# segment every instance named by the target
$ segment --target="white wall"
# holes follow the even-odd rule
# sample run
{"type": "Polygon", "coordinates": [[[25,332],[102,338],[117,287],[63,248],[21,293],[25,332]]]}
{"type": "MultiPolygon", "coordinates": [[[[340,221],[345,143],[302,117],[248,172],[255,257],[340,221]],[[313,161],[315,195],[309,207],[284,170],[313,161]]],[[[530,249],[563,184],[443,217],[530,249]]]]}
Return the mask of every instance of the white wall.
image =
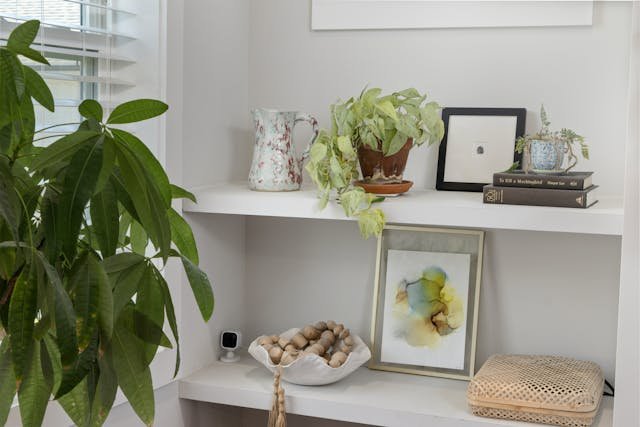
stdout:
{"type": "MultiPolygon", "coordinates": [[[[249,0],[184,0],[182,56],[182,135],[173,144],[179,148],[182,159],[182,183],[186,188],[222,181],[245,179],[248,173],[249,154],[252,147],[248,106],[249,0]]],[[[207,325],[203,322],[186,279],[182,279],[180,330],[183,348],[183,365],[180,376],[187,375],[217,359],[219,334],[225,328],[242,328],[244,312],[240,309],[244,293],[244,219],[239,217],[200,215],[190,215],[186,218],[191,223],[200,253],[201,266],[212,282],[216,303],[213,316],[207,325]]]]}
{"type": "Polygon", "coordinates": [[[252,147],[252,139],[249,131],[248,88],[249,0],[190,0],[184,2],[184,91],[183,132],[182,141],[184,149],[184,184],[190,187],[235,179],[244,179],[248,176],[249,154],[252,147]]]}
{"type": "MultiPolygon", "coordinates": [[[[310,1],[290,0],[253,0],[251,4],[249,72],[249,103],[252,107],[261,106],[297,109],[317,115],[322,125],[329,126],[327,107],[338,99],[357,95],[367,83],[391,91],[413,86],[427,93],[446,107],[524,107],[528,109],[527,132],[535,131],[539,125],[538,111],[541,103],[545,104],[554,126],[571,128],[586,136],[592,147],[592,160],[581,164],[582,169],[596,171],[595,181],[602,186],[602,193],[622,195],[626,100],[630,19],[630,3],[595,3],[593,27],[558,28],[459,29],[311,32],[310,27],[310,1]]],[[[417,188],[434,187],[437,150],[422,148],[411,152],[406,176],[415,181],[417,188]]]]}
{"type": "MultiPolygon", "coordinates": [[[[613,381],[615,362],[620,246],[620,238],[584,235],[489,230],[486,235],[485,254],[479,313],[477,366],[481,366],[491,354],[499,353],[534,354],[555,354],[595,361],[603,367],[606,377],[613,381]]],[[[375,240],[361,240],[354,222],[302,220],[252,217],[247,220],[246,241],[246,301],[244,308],[247,334],[251,337],[274,333],[320,320],[334,319],[343,322],[369,343],[375,264],[375,240]]]]}

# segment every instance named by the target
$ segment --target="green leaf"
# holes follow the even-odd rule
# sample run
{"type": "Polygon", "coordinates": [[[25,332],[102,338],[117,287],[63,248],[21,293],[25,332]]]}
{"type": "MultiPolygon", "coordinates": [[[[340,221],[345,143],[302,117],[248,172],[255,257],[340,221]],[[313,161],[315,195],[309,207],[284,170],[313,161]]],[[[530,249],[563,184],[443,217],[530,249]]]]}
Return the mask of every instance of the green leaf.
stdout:
{"type": "Polygon", "coordinates": [[[79,130],[60,139],[45,148],[42,152],[37,155],[36,159],[31,163],[30,167],[32,171],[39,170],[54,165],[59,162],[66,160],[76,153],[80,146],[87,141],[98,136],[100,133],[93,131],[83,131],[79,130]]]}
{"type": "Polygon", "coordinates": [[[379,236],[384,228],[385,222],[385,216],[383,212],[379,209],[369,209],[361,212],[358,216],[358,224],[362,235],[365,239],[371,236],[379,236]]]}
{"type": "Polygon", "coordinates": [[[375,108],[385,115],[392,119],[392,120],[397,121],[398,119],[395,109],[393,105],[390,101],[386,100],[379,102],[375,104],[375,108]]]}
{"type": "Polygon", "coordinates": [[[5,425],[10,411],[17,388],[13,366],[9,339],[1,340],[0,349],[0,425],[5,425]]]}
{"type": "Polygon", "coordinates": [[[74,154],[69,165],[66,169],[65,179],[59,199],[59,213],[57,227],[62,249],[68,260],[73,259],[77,250],[78,236],[87,204],[94,192],[102,162],[102,138],[97,138],[95,142],[85,145],[74,154]]]}
{"type": "MultiPolygon", "coordinates": [[[[40,341],[33,341],[32,349],[28,353],[28,364],[26,373],[18,391],[18,396],[22,425],[25,427],[37,427],[42,425],[52,388],[52,383],[46,380],[43,370],[40,347],[41,345],[40,341]]],[[[23,357],[26,353],[19,355],[23,357]]]]}
{"type": "MultiPolygon", "coordinates": [[[[152,264],[148,264],[144,275],[138,286],[138,292],[136,296],[135,307],[133,318],[134,333],[138,327],[142,328],[143,324],[136,325],[135,310],[146,316],[150,321],[155,323],[160,330],[164,323],[164,299],[162,291],[157,281],[156,267],[152,264]]],[[[148,366],[153,359],[157,351],[157,343],[151,343],[144,348],[145,362],[148,366]]],[[[149,330],[146,335],[148,336],[153,335],[153,331],[149,330]]]]}
{"type": "Polygon", "coordinates": [[[82,101],[78,107],[78,110],[81,115],[86,118],[90,118],[94,119],[99,122],[101,122],[103,118],[103,109],[100,103],[92,99],[86,99],[82,101]]]}
{"type": "Polygon", "coordinates": [[[24,66],[23,68],[24,72],[26,87],[30,95],[45,108],[50,111],[53,112],[55,108],[53,96],[48,86],[40,75],[30,67],[24,66]]]}
{"type": "Polygon", "coordinates": [[[84,426],[89,418],[90,412],[90,403],[88,397],[87,379],[84,379],[69,392],[58,399],[58,402],[69,416],[76,426],[84,426]]]}
{"type": "Polygon", "coordinates": [[[350,217],[357,213],[360,210],[366,199],[366,193],[361,187],[355,187],[342,193],[340,197],[340,203],[343,208],[346,215],[350,217]]]}
{"type": "Polygon", "coordinates": [[[103,144],[103,159],[94,194],[96,194],[104,189],[104,188],[111,179],[110,179],[114,171],[116,160],[115,141],[111,138],[105,135],[105,138],[103,144]]]}
{"type": "Polygon", "coordinates": [[[390,156],[400,151],[404,146],[407,142],[407,136],[401,132],[397,132],[394,136],[390,141],[387,151],[383,151],[385,156],[390,156]]]}
{"type": "Polygon", "coordinates": [[[337,139],[337,144],[339,149],[345,157],[349,158],[354,157],[356,153],[349,137],[345,136],[338,136],[337,139]]]}
{"type": "Polygon", "coordinates": [[[91,372],[95,365],[98,354],[99,342],[97,333],[96,333],[87,347],[83,352],[79,354],[75,361],[70,365],[63,365],[63,373],[59,388],[56,392],[55,398],[58,399],[68,393],[75,388],[77,384],[81,382],[91,372]]]}
{"type": "MultiPolygon", "coordinates": [[[[109,180],[116,190],[117,197],[119,202],[125,209],[127,214],[128,220],[133,219],[140,222],[140,218],[130,197],[127,191],[126,186],[123,179],[119,168],[116,166],[114,169],[113,173],[109,178],[109,180]]],[[[128,224],[125,230],[129,228],[128,224]]],[[[122,242],[124,240],[120,239],[118,240],[122,242]]]]}
{"type": "Polygon", "coordinates": [[[169,222],[166,212],[166,206],[155,183],[150,180],[143,166],[128,150],[118,146],[117,155],[125,190],[130,198],[145,230],[156,247],[161,253],[165,262],[169,252],[171,240],[171,234],[169,222]]]}
{"type": "Polygon", "coordinates": [[[343,175],[343,170],[341,165],[338,159],[333,155],[329,158],[330,173],[330,177],[332,186],[339,189],[344,187],[348,184],[345,179],[343,175]]]}
{"type": "Polygon", "coordinates": [[[327,145],[320,142],[316,142],[311,146],[310,153],[310,162],[316,163],[322,161],[326,157],[327,153],[327,145]]]}
{"type": "Polygon", "coordinates": [[[37,311],[37,283],[35,270],[30,268],[27,270],[23,270],[16,283],[14,288],[9,307],[9,337],[11,344],[14,367],[17,380],[21,380],[27,369],[28,360],[24,356],[28,354],[33,342],[34,322],[37,311]]]}
{"type": "MultiPolygon", "coordinates": [[[[16,55],[8,50],[4,49],[0,49],[0,72],[6,80],[4,82],[11,94],[17,98],[17,104],[18,104],[22,101],[26,87],[23,67],[16,55]]],[[[18,105],[10,105],[12,107],[18,107],[18,105]]]]}
{"type": "Polygon", "coordinates": [[[18,52],[17,53],[36,62],[47,65],[50,65],[49,61],[39,52],[38,51],[31,48],[25,48],[27,49],[22,49],[18,52]]]}
{"type": "Polygon", "coordinates": [[[137,221],[133,221],[131,225],[130,230],[130,239],[132,251],[143,255],[146,253],[146,249],[148,245],[148,238],[147,234],[142,226],[137,221]]]}
{"type": "Polygon", "coordinates": [[[24,56],[37,62],[49,65],[49,62],[38,52],[30,48],[38,32],[40,24],[39,20],[29,20],[20,25],[13,30],[10,35],[7,42],[7,48],[13,52],[24,56]]]}
{"type": "Polygon", "coordinates": [[[18,240],[19,236],[18,227],[19,224],[20,206],[17,196],[14,189],[14,179],[7,161],[3,158],[0,158],[0,218],[4,219],[10,230],[14,239],[18,240]]]}
{"type": "Polygon", "coordinates": [[[49,355],[50,360],[53,373],[53,386],[52,390],[55,394],[60,386],[62,375],[62,366],[60,352],[52,334],[47,334],[44,338],[45,349],[49,355]]]}
{"type": "Polygon", "coordinates": [[[177,323],[175,312],[170,291],[167,283],[163,276],[156,271],[156,281],[162,291],[164,299],[166,316],[176,344],[176,361],[174,373],[174,377],[178,374],[180,363],[180,347],[177,323]]]}
{"type": "Polygon", "coordinates": [[[131,151],[132,154],[136,156],[139,161],[150,175],[152,179],[158,187],[167,207],[171,205],[171,187],[166,172],[158,160],[142,141],[130,133],[117,129],[110,129],[118,142],[131,151]]]}
{"type": "Polygon", "coordinates": [[[133,316],[135,336],[148,343],[162,346],[168,348],[173,348],[171,343],[167,336],[163,333],[162,327],[158,325],[146,315],[137,310],[134,310],[133,316]]]}
{"type": "Polygon", "coordinates": [[[212,288],[207,275],[195,265],[187,258],[185,256],[181,256],[182,262],[195,298],[203,318],[206,322],[209,320],[213,312],[214,306],[214,298],[212,288]]]}
{"type": "Polygon", "coordinates": [[[76,327],[78,338],[78,346],[82,351],[89,345],[100,321],[102,329],[109,336],[112,329],[112,316],[102,311],[108,309],[102,304],[108,304],[108,301],[100,301],[103,287],[110,288],[104,268],[92,253],[84,252],[77,260],[73,267],[69,278],[71,290],[74,296],[74,306],[76,313],[76,327]]]}
{"type": "Polygon", "coordinates": [[[29,20],[17,26],[11,33],[7,41],[7,48],[12,49],[29,47],[34,41],[39,29],[40,23],[38,20],[29,20]]]}
{"type": "Polygon", "coordinates": [[[168,211],[168,215],[171,229],[172,239],[181,254],[188,258],[193,264],[198,265],[199,263],[199,256],[193,233],[191,228],[181,215],[171,208],[168,211]]]}
{"type": "Polygon", "coordinates": [[[113,289],[114,318],[117,318],[120,314],[123,308],[130,302],[132,297],[136,293],[141,282],[150,278],[145,276],[148,270],[146,261],[142,261],[129,267],[120,273],[114,282],[113,289]]]}
{"type": "Polygon", "coordinates": [[[58,202],[58,195],[51,189],[47,189],[43,197],[41,204],[41,208],[42,228],[46,237],[45,242],[45,252],[48,258],[51,262],[55,262],[59,255],[59,244],[62,239],[59,235],[58,225],[59,221],[58,202]]]}
{"type": "Polygon", "coordinates": [[[176,185],[172,184],[170,184],[171,191],[171,195],[172,199],[176,199],[185,198],[190,200],[194,203],[197,203],[196,197],[190,192],[176,185]]]}
{"type": "Polygon", "coordinates": [[[140,340],[131,332],[133,328],[132,309],[123,312],[115,328],[112,342],[113,362],[119,385],[134,410],[141,420],[148,426],[152,425],[154,418],[154,399],[151,375],[149,368],[145,362],[140,340]]]}
{"type": "Polygon", "coordinates": [[[126,252],[123,252],[110,257],[103,260],[103,265],[105,270],[108,275],[116,274],[142,263],[146,261],[145,257],[139,254],[126,252]]]}
{"type": "Polygon", "coordinates": [[[167,111],[168,105],[160,101],[151,99],[140,99],[124,103],[116,107],[112,112],[107,120],[107,124],[122,124],[136,122],[146,120],[160,115],[167,111]]]}
{"type": "Polygon", "coordinates": [[[98,323],[103,334],[103,339],[108,342],[111,338],[113,330],[114,318],[114,305],[111,284],[101,263],[95,261],[97,264],[96,268],[98,272],[96,274],[98,282],[98,323]]]}
{"type": "Polygon", "coordinates": [[[419,92],[414,88],[409,88],[396,93],[398,94],[397,95],[408,98],[420,98],[421,96],[419,92]]]}
{"type": "Polygon", "coordinates": [[[366,102],[371,103],[373,103],[377,97],[381,94],[382,90],[379,88],[372,88],[367,90],[361,95],[361,99],[366,102]]]}
{"type": "Polygon", "coordinates": [[[96,387],[96,390],[91,410],[89,426],[94,427],[99,427],[103,425],[113,405],[116,396],[117,388],[117,378],[112,361],[111,351],[109,348],[99,360],[98,363],[100,373],[96,387]]]}
{"type": "Polygon", "coordinates": [[[119,225],[119,216],[117,196],[115,189],[111,183],[107,182],[102,190],[91,198],[90,208],[91,220],[97,241],[103,258],[109,257],[115,254],[118,245],[119,225]]]}

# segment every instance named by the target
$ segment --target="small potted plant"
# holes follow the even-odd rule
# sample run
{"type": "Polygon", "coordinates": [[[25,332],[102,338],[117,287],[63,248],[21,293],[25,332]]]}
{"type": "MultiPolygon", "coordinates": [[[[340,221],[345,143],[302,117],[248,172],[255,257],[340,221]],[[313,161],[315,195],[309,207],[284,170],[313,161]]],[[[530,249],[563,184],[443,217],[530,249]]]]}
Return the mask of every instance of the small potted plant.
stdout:
{"type": "Polygon", "coordinates": [[[328,202],[331,192],[335,190],[346,214],[358,218],[360,229],[363,236],[377,235],[381,232],[385,222],[384,213],[379,209],[372,209],[372,204],[383,199],[378,194],[400,193],[407,191],[412,183],[402,179],[410,149],[426,143],[430,145],[440,142],[444,134],[444,125],[440,117],[440,106],[435,102],[427,102],[426,97],[413,88],[382,96],[380,88],[364,89],[360,96],[331,106],[332,130],[321,130],[319,135],[310,152],[310,160],[306,168],[320,193],[322,208],[328,202]],[[363,176],[360,180],[358,165],[363,176]]]}
{"type": "Polygon", "coordinates": [[[559,131],[553,131],[549,130],[550,123],[543,105],[540,114],[542,126],[538,133],[518,138],[516,146],[516,152],[525,153],[523,167],[524,173],[564,174],[576,166],[578,160],[575,150],[579,146],[582,158],[589,159],[589,150],[584,138],[572,130],[564,128],[559,131]],[[566,167],[562,168],[566,160],[566,167]]]}

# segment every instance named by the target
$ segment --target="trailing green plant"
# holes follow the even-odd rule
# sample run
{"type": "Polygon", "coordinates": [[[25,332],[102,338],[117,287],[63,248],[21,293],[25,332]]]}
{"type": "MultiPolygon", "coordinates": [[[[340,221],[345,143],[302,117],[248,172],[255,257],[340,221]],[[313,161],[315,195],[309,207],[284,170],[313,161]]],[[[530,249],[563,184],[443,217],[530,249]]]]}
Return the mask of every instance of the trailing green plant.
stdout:
{"type": "Polygon", "coordinates": [[[35,129],[34,100],[50,111],[54,111],[54,99],[44,80],[33,69],[22,64],[20,56],[48,65],[47,59],[30,47],[39,29],[39,21],[29,21],[17,27],[0,50],[0,325],[6,335],[0,345],[0,426],[5,423],[16,392],[23,426],[40,426],[51,397],[58,401],[77,426],[101,426],[107,417],[120,387],[141,420],[151,426],[154,418],[154,399],[150,365],[159,347],[176,348],[175,374],[181,364],[178,331],[172,298],[161,269],[171,257],[180,259],[204,320],[210,319],[214,307],[213,293],[207,275],[198,268],[198,252],[190,226],[171,205],[173,198],[194,198],[192,194],[170,183],[162,166],[139,138],[117,126],[149,119],[163,114],[169,106],[157,100],[143,99],[120,104],[106,118],[99,102],[85,99],[78,107],[82,120],[75,131],[44,147],[34,143],[50,137],[35,129]],[[173,336],[173,344],[164,331],[165,320],[173,336]]]}
{"type": "Polygon", "coordinates": [[[427,97],[412,88],[382,96],[379,88],[365,88],[357,98],[351,98],[344,102],[334,104],[330,108],[332,125],[330,130],[322,130],[312,147],[306,169],[318,188],[321,200],[320,207],[325,207],[334,190],[346,215],[357,218],[361,233],[365,238],[380,234],[385,224],[385,216],[381,209],[371,206],[384,199],[367,193],[360,187],[354,186],[353,182],[359,178],[357,150],[363,146],[390,156],[396,153],[411,139],[413,148],[426,143],[430,145],[440,142],[444,134],[444,125],[440,117],[440,106],[435,102],[427,102],[427,97]]]}
{"type": "MultiPolygon", "coordinates": [[[[576,144],[581,154],[584,159],[589,159],[589,149],[584,137],[578,134],[571,129],[563,128],[559,131],[550,131],[550,123],[544,105],[541,105],[540,116],[542,125],[540,129],[537,133],[520,137],[516,141],[516,152],[521,153],[528,151],[530,143],[535,140],[549,141],[553,141],[564,146],[571,157],[575,158],[575,148],[576,144]]],[[[518,166],[515,164],[512,170],[518,166]]]]}
{"type": "Polygon", "coordinates": [[[372,209],[372,203],[381,201],[383,199],[365,192],[361,187],[354,186],[352,183],[359,175],[356,152],[349,136],[340,136],[321,130],[310,152],[310,159],[306,166],[307,171],[318,188],[320,196],[320,208],[324,209],[328,203],[332,190],[336,191],[337,196],[344,211],[347,216],[357,218],[361,234],[366,238],[380,234],[385,224],[385,216],[381,209],[372,209]]]}

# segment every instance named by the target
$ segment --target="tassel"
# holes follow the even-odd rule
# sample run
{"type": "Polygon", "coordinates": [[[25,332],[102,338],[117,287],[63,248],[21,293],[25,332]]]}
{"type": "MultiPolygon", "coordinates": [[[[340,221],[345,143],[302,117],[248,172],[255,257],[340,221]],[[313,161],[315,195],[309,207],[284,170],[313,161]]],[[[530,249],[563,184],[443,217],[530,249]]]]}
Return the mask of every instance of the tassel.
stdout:
{"type": "Polygon", "coordinates": [[[273,402],[272,405],[268,420],[268,427],[286,427],[286,422],[285,401],[284,390],[281,386],[281,371],[279,367],[274,376],[273,402]]]}

